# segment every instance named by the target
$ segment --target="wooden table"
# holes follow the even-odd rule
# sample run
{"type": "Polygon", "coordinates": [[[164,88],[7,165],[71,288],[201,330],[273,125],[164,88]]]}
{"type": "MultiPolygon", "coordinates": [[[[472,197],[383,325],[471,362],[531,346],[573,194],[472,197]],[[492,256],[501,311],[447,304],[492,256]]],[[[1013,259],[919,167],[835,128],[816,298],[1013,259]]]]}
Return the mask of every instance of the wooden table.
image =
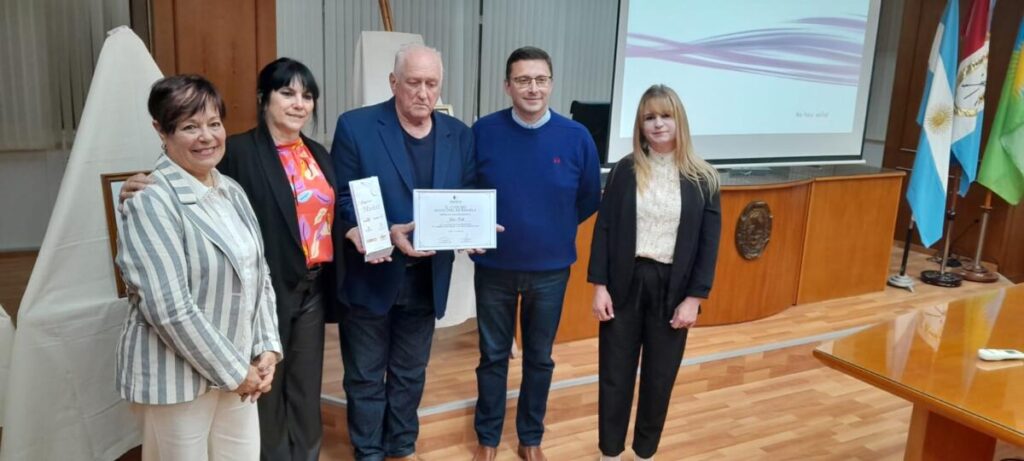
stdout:
{"type": "Polygon", "coordinates": [[[993,460],[996,438],[1024,447],[1024,362],[985,363],[976,358],[979,348],[1000,348],[1024,350],[1024,284],[957,301],[924,309],[823,345],[813,352],[816,357],[828,366],[912,402],[914,406],[905,455],[905,460],[993,460]]]}

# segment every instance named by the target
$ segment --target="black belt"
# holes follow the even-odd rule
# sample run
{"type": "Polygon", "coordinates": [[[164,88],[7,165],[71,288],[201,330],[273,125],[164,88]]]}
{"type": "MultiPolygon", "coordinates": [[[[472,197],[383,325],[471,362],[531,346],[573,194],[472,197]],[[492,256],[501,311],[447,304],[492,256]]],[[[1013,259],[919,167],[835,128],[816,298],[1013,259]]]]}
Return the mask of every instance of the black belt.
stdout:
{"type": "Polygon", "coordinates": [[[429,257],[411,257],[407,259],[405,266],[408,269],[414,268],[421,265],[426,263],[429,261],[429,257]]]}
{"type": "Polygon", "coordinates": [[[635,263],[645,263],[650,264],[667,267],[671,267],[671,264],[664,263],[647,257],[637,256],[635,259],[635,263]]]}
{"type": "Polygon", "coordinates": [[[315,281],[320,275],[323,269],[323,265],[316,265],[315,267],[309,268],[305,276],[304,281],[315,281]]]}
{"type": "Polygon", "coordinates": [[[301,293],[307,292],[316,285],[316,281],[322,273],[323,265],[318,265],[308,269],[306,274],[299,281],[295,288],[295,290],[301,293]]]}

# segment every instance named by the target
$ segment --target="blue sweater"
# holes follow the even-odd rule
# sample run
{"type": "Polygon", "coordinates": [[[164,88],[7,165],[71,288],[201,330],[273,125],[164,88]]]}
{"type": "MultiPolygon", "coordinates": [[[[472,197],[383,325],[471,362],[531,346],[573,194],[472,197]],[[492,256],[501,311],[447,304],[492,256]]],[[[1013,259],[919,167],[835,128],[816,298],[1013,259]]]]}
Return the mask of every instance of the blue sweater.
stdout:
{"type": "Polygon", "coordinates": [[[497,222],[505,227],[505,231],[497,235],[497,248],[472,257],[476,264],[493,269],[524,271],[542,271],[568,268],[576,259],[576,235],[578,225],[598,210],[600,198],[600,168],[595,144],[590,134],[583,126],[552,111],[550,120],[538,129],[525,129],[512,119],[510,108],[480,118],[473,126],[479,189],[497,189],[497,222]]]}

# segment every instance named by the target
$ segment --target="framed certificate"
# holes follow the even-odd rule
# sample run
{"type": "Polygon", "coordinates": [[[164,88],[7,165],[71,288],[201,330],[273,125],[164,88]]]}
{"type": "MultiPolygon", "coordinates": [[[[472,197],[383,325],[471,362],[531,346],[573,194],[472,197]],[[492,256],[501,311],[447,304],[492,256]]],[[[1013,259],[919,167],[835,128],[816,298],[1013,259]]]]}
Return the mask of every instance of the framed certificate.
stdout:
{"type": "Polygon", "coordinates": [[[449,104],[437,104],[434,110],[441,113],[454,117],[454,112],[453,105],[449,104]]]}
{"type": "Polygon", "coordinates": [[[365,252],[364,261],[368,261],[390,255],[393,250],[389,228],[382,199],[378,178],[373,176],[367,178],[350,181],[349,186],[352,197],[358,228],[365,252]]]}
{"type": "Polygon", "coordinates": [[[107,224],[108,238],[113,265],[116,290],[119,298],[127,298],[127,290],[116,261],[118,240],[118,230],[121,219],[120,208],[120,192],[125,181],[130,177],[138,173],[148,174],[148,171],[133,171],[131,172],[101,174],[102,193],[104,198],[104,205],[107,224]]]}
{"type": "Polygon", "coordinates": [[[496,249],[496,190],[468,190],[414,189],[413,194],[414,220],[415,224],[413,239],[414,248],[419,251],[469,249],[496,249]]]}

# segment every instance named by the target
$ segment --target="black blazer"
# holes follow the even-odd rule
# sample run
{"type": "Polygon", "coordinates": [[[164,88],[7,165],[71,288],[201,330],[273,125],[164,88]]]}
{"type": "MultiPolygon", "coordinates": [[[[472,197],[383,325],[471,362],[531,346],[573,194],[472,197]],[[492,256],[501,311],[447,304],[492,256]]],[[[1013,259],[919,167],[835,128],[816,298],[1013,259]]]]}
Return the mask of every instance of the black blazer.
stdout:
{"type": "MultiPolygon", "coordinates": [[[[302,299],[291,293],[308,272],[299,236],[295,199],[272,138],[266,127],[259,126],[246,132],[231,136],[227,139],[226,153],[218,166],[218,170],[236,180],[245,191],[253,208],[263,236],[267,263],[270,269],[272,283],[277,299],[277,310],[282,339],[288,338],[288,320],[302,299]]],[[[335,264],[327,264],[318,280],[324,284],[325,296],[334,291],[335,271],[345,273],[339,243],[352,224],[342,221],[336,215],[333,229],[335,264]]],[[[329,184],[337,190],[333,163],[326,149],[314,140],[302,136],[303,141],[309,149],[329,184]]],[[[329,321],[336,321],[335,304],[331,295],[326,314],[329,321]]]]}
{"type": "MultiPolygon", "coordinates": [[[[593,235],[588,275],[588,282],[606,285],[614,305],[625,305],[633,274],[636,246],[636,195],[637,189],[633,153],[618,162],[609,174],[593,235]]],[[[707,298],[711,289],[715,271],[721,227],[720,193],[710,194],[705,183],[699,185],[681,176],[680,181],[681,204],[680,217],[665,303],[665,307],[674,308],[687,297],[707,298]]]]}

